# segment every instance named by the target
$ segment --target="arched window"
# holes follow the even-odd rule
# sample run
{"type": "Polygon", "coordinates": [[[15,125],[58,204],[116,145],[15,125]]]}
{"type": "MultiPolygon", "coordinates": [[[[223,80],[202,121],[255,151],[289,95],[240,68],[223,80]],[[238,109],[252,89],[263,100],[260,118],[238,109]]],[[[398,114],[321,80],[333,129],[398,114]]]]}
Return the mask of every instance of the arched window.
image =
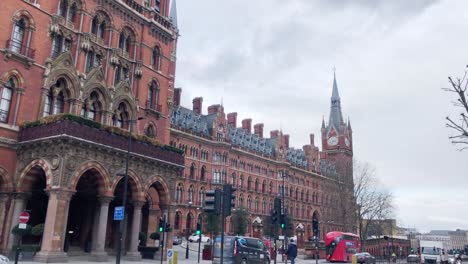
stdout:
{"type": "Polygon", "coordinates": [[[204,166],[202,166],[201,170],[200,179],[201,181],[205,181],[206,175],[206,167],[204,166]]]}
{"type": "Polygon", "coordinates": [[[175,230],[179,230],[180,228],[180,212],[176,212],[174,222],[174,228],[175,230]]]}
{"type": "Polygon", "coordinates": [[[128,126],[129,114],[126,104],[122,102],[123,103],[120,103],[113,116],[113,125],[122,128],[127,128],[128,126]]]}
{"type": "Polygon", "coordinates": [[[191,185],[188,190],[188,193],[187,202],[192,203],[193,203],[194,188],[193,185],[191,185]]]}
{"type": "Polygon", "coordinates": [[[13,52],[21,54],[22,54],[26,53],[22,50],[24,45],[23,44],[26,26],[26,24],[24,18],[22,18],[16,22],[13,29],[12,40],[11,45],[10,43],[10,48],[13,52]]]}
{"type": "Polygon", "coordinates": [[[152,57],[152,66],[154,70],[159,71],[160,69],[160,48],[156,46],[153,50],[152,57]]]}
{"type": "Polygon", "coordinates": [[[102,39],[104,39],[105,35],[106,24],[105,21],[102,21],[99,26],[98,29],[97,36],[102,39]]]}
{"type": "Polygon", "coordinates": [[[95,91],[93,92],[92,92],[89,98],[85,100],[85,102],[82,107],[81,112],[81,116],[92,120],[97,121],[98,121],[99,123],[101,114],[100,112],[102,108],[99,100],[99,96],[97,92],[95,91]]]}
{"type": "Polygon", "coordinates": [[[68,17],[67,15],[67,20],[73,23],[75,22],[76,15],[77,11],[77,7],[76,3],[73,3],[69,10],[68,17]]]}
{"type": "Polygon", "coordinates": [[[63,17],[66,17],[68,12],[68,0],[61,0],[59,4],[60,4],[59,8],[59,12],[58,14],[63,17]]]}
{"type": "Polygon", "coordinates": [[[267,207],[266,203],[267,204],[265,199],[263,199],[262,206],[262,214],[266,214],[267,207]]]}
{"type": "Polygon", "coordinates": [[[156,131],[155,127],[151,124],[150,125],[149,124],[145,130],[145,136],[146,136],[150,138],[155,138],[156,136],[156,131]]]}
{"type": "Polygon", "coordinates": [[[61,79],[59,79],[50,89],[45,99],[45,101],[43,115],[44,116],[59,114],[64,112],[65,104],[65,100],[64,91],[66,88],[66,84],[65,80],[61,79]]]}
{"type": "Polygon", "coordinates": [[[255,199],[255,206],[254,204],[255,208],[255,212],[258,213],[259,211],[259,200],[257,196],[255,199]]]}
{"type": "Polygon", "coordinates": [[[91,25],[91,33],[95,35],[97,35],[98,31],[98,26],[99,28],[98,24],[99,24],[98,18],[97,16],[93,18],[91,25]]]}
{"type": "Polygon", "coordinates": [[[263,180],[262,185],[262,193],[265,193],[266,191],[266,182],[267,181],[263,180]]]}
{"type": "Polygon", "coordinates": [[[269,187],[269,193],[272,194],[273,190],[273,182],[270,182],[269,187]]]}
{"type": "Polygon", "coordinates": [[[258,188],[259,184],[258,178],[255,179],[255,184],[254,189],[255,187],[255,192],[258,192],[258,188]]]}
{"type": "Polygon", "coordinates": [[[158,85],[156,81],[152,81],[148,91],[147,106],[147,108],[154,109],[158,111],[160,111],[160,109],[158,109],[159,97],[159,89],[158,85]]]}
{"type": "Polygon", "coordinates": [[[251,191],[249,190],[251,190],[251,185],[252,181],[250,175],[248,178],[247,186],[247,190],[251,191]]]}
{"type": "Polygon", "coordinates": [[[195,177],[195,172],[196,168],[194,163],[192,163],[190,167],[190,173],[189,177],[190,179],[194,179],[195,177]]]}
{"type": "Polygon", "coordinates": [[[244,177],[242,174],[239,179],[239,188],[242,189],[243,187],[244,177]]]}
{"type": "Polygon", "coordinates": [[[236,184],[236,177],[235,173],[232,173],[231,178],[231,183],[234,187],[236,184]]]}
{"type": "Polygon", "coordinates": [[[183,187],[181,183],[180,182],[176,188],[176,198],[175,196],[176,203],[181,203],[182,201],[182,197],[183,187]]]}
{"type": "Polygon", "coordinates": [[[248,196],[247,201],[247,208],[250,212],[251,208],[251,204],[252,200],[251,202],[251,198],[252,197],[248,196]]]}
{"type": "Polygon", "coordinates": [[[14,91],[16,87],[15,80],[11,77],[4,86],[1,93],[0,104],[0,122],[5,123],[9,122],[8,121],[8,117],[10,112],[11,103],[13,92],[14,91]]]}
{"type": "Polygon", "coordinates": [[[204,204],[205,192],[204,188],[202,187],[201,189],[200,187],[198,201],[199,205],[203,205],[204,204]]]}

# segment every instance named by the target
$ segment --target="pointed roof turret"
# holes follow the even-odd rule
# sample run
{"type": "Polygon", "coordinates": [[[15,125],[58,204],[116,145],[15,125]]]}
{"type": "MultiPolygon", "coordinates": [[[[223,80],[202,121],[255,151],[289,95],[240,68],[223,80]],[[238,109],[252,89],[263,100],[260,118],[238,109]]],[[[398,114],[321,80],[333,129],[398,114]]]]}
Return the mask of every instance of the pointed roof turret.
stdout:
{"type": "Polygon", "coordinates": [[[341,108],[341,104],[338,89],[335,71],[334,73],[333,88],[332,92],[331,101],[331,107],[327,132],[333,127],[334,127],[337,132],[340,132],[340,129],[342,125],[344,125],[341,108]]]}
{"type": "Polygon", "coordinates": [[[323,116],[322,121],[322,127],[320,128],[324,128],[322,129],[326,128],[324,118],[323,116]]]}
{"type": "Polygon", "coordinates": [[[177,13],[176,0],[172,0],[169,17],[173,24],[174,28],[178,28],[177,19],[177,13]]]}

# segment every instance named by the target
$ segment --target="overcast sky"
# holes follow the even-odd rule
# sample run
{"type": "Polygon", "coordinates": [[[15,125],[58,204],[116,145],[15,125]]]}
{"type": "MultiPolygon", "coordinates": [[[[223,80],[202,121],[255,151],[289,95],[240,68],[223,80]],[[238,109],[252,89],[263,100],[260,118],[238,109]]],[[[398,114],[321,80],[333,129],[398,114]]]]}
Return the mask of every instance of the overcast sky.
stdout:
{"type": "Polygon", "coordinates": [[[420,230],[468,228],[467,176],[468,166],[468,151],[461,152],[449,142],[448,137],[451,133],[445,126],[444,117],[456,113],[450,102],[455,98],[440,88],[447,87],[447,76],[463,74],[468,57],[468,1],[402,0],[398,1],[360,0],[356,1],[334,0],[221,0],[177,0],[178,22],[181,36],[178,43],[176,86],[182,88],[182,105],[192,107],[192,98],[202,95],[204,112],[209,105],[223,102],[226,112],[238,112],[238,125],[243,118],[252,118],[254,123],[265,123],[265,133],[280,128],[290,136],[291,145],[297,148],[309,143],[308,134],[315,133],[320,139],[320,127],[323,115],[328,120],[334,68],[335,66],[344,117],[350,117],[353,133],[355,158],[372,164],[376,167],[378,178],[395,193],[396,215],[400,226],[415,227],[420,230]]]}

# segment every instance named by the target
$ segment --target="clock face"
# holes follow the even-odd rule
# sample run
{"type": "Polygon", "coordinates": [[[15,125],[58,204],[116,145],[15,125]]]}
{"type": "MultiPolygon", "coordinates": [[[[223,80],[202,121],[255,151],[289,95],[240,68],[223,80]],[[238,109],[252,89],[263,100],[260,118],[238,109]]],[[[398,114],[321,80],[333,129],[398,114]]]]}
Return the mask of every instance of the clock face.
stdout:
{"type": "Polygon", "coordinates": [[[328,142],[328,145],[333,146],[337,145],[338,143],[338,138],[334,136],[333,136],[329,138],[327,142],[328,142]]]}
{"type": "Polygon", "coordinates": [[[224,128],[223,125],[220,124],[218,127],[218,131],[221,132],[223,132],[224,128]]]}
{"type": "Polygon", "coordinates": [[[346,146],[350,147],[348,146],[350,146],[350,142],[348,138],[345,138],[345,142],[346,146]]]}

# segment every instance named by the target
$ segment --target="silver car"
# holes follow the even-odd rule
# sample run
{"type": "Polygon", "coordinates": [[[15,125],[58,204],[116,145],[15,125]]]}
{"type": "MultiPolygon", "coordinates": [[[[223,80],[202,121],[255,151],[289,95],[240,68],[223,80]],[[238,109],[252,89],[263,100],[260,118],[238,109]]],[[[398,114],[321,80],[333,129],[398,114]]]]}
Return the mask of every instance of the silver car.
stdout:
{"type": "Polygon", "coordinates": [[[0,255],[0,264],[8,264],[9,263],[9,259],[6,257],[2,255],[0,255]]]}
{"type": "Polygon", "coordinates": [[[375,264],[376,262],[375,257],[370,254],[371,253],[366,252],[362,252],[360,253],[356,253],[355,255],[357,259],[357,263],[366,263],[366,264],[370,263],[375,264]]]}

